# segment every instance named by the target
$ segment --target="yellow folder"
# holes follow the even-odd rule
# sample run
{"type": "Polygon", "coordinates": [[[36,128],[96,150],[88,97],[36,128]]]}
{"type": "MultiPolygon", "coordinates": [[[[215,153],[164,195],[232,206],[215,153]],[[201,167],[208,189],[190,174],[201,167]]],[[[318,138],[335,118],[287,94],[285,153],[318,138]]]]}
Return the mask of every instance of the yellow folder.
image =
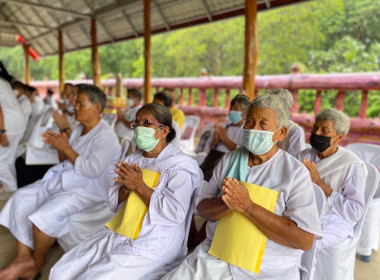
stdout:
{"type": "MultiPolygon", "coordinates": [[[[258,274],[260,270],[261,262],[263,256],[267,238],[251,221],[242,214],[236,211],[231,211],[230,213],[219,220],[209,252],[212,255],[235,266],[239,267],[258,274]]],[[[264,187],[240,181],[248,190],[251,200],[257,204],[272,212],[274,211],[278,194],[278,192],[264,187]]]]}
{"type": "MultiPolygon", "coordinates": [[[[130,193],[127,199],[123,204],[121,208],[117,213],[106,225],[110,229],[115,232],[119,234],[133,239],[137,238],[141,228],[142,223],[148,208],[139,196],[134,192],[130,192],[130,193]]],[[[145,169],[141,169],[143,174],[143,181],[148,187],[153,188],[157,185],[160,173],[145,169]]]]}

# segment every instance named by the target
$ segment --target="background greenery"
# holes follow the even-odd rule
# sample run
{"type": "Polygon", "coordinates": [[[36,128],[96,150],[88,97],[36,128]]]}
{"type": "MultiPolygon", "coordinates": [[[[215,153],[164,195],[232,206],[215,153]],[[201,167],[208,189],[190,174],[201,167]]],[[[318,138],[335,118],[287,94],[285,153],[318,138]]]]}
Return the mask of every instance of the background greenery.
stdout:
{"type": "MultiPolygon", "coordinates": [[[[297,62],[301,65],[301,73],[358,72],[380,71],[380,1],[364,0],[317,0],[259,13],[258,19],[259,49],[258,74],[289,74],[292,63],[297,62]]],[[[243,68],[244,40],[244,17],[239,17],[219,22],[183,29],[153,36],[152,41],[152,77],[199,77],[201,68],[207,68],[210,75],[221,76],[237,76],[242,74],[243,68]]],[[[120,73],[125,77],[143,77],[143,39],[132,40],[99,47],[103,78],[108,78],[109,73],[120,73]]],[[[92,75],[90,49],[65,54],[65,71],[67,79],[75,79],[84,73],[90,79],[92,75]]],[[[58,79],[58,57],[54,56],[41,59],[31,64],[32,77],[36,80],[49,79],[58,79]]],[[[21,47],[9,48],[0,47],[0,58],[15,77],[22,78],[23,72],[23,57],[21,47]]],[[[345,111],[353,117],[358,113],[361,95],[354,91],[347,94],[345,101],[345,111]]],[[[315,91],[301,91],[299,96],[300,110],[312,113],[315,91]]],[[[368,116],[380,116],[380,92],[370,92],[368,116]]],[[[323,92],[323,108],[334,106],[336,91],[323,92]]],[[[212,104],[212,98],[207,102],[212,104]]],[[[211,91],[207,96],[212,97],[211,91]]]]}

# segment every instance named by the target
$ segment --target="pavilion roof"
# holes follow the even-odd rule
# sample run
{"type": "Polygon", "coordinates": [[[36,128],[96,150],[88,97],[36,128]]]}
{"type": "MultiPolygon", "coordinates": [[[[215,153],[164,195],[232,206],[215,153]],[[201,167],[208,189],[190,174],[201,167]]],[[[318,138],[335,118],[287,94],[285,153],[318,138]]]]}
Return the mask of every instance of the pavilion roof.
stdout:
{"type": "MultiPolygon", "coordinates": [[[[99,45],[135,38],[143,36],[144,30],[143,14],[144,10],[144,0],[138,0],[12,0],[0,0],[0,46],[14,46],[20,43],[21,37],[41,56],[58,54],[58,30],[62,30],[64,48],[65,52],[91,47],[91,18],[96,18],[97,26],[97,37],[99,45]]],[[[151,0],[151,26],[152,34],[160,33],[185,27],[219,20],[244,14],[245,0],[151,0]]],[[[261,11],[300,2],[304,2],[308,0],[257,0],[258,10],[261,11]]]]}

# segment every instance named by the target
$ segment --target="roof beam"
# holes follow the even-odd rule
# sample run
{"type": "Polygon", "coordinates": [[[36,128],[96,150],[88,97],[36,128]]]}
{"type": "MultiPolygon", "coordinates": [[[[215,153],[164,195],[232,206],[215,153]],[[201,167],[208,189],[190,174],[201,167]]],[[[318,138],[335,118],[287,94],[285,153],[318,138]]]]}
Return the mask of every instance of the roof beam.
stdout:
{"type": "Polygon", "coordinates": [[[203,6],[207,17],[209,21],[212,21],[212,16],[208,6],[207,7],[207,2],[206,4],[205,0],[200,0],[200,2],[201,2],[203,6]]]}
{"type": "Polygon", "coordinates": [[[69,15],[78,18],[89,19],[92,17],[91,16],[63,9],[61,9],[45,5],[28,2],[20,0],[0,0],[0,2],[3,2],[9,4],[14,4],[23,6],[27,6],[40,9],[45,9],[43,10],[59,13],[69,15]]]}
{"type": "Polygon", "coordinates": [[[272,1],[268,0],[265,0],[266,7],[269,9],[271,7],[271,3],[270,2],[272,1]]]}
{"type": "Polygon", "coordinates": [[[157,2],[155,1],[157,0],[152,0],[152,2],[156,8],[161,18],[162,19],[167,30],[170,30],[170,26],[167,21],[160,8],[157,2]]]}
{"type": "Polygon", "coordinates": [[[139,37],[139,34],[136,28],[133,24],[130,18],[124,10],[122,9],[121,11],[124,17],[125,17],[128,24],[132,29],[135,36],[135,37],[139,37]]]}
{"type": "Polygon", "coordinates": [[[27,26],[31,27],[40,28],[51,29],[48,27],[43,25],[23,22],[15,21],[10,21],[0,20],[0,24],[6,24],[16,26],[27,26]]]}

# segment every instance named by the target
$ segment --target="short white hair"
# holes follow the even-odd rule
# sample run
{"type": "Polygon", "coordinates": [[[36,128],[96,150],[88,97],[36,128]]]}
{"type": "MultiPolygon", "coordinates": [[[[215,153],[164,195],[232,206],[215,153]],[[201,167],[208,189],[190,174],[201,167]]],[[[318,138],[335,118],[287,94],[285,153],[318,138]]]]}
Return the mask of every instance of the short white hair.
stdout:
{"type": "Polygon", "coordinates": [[[347,135],[348,132],[350,128],[350,120],[348,116],[343,112],[332,108],[327,108],[329,109],[325,109],[319,113],[315,116],[315,121],[324,120],[329,120],[334,123],[334,128],[337,134],[342,134],[347,135]]]}
{"type": "Polygon", "coordinates": [[[290,111],[291,107],[292,109],[293,103],[293,96],[288,90],[284,89],[270,89],[266,91],[265,94],[270,94],[277,95],[281,98],[283,99],[283,100],[287,105],[290,111]]]}
{"type": "Polygon", "coordinates": [[[253,106],[254,107],[262,108],[266,108],[274,110],[276,114],[276,119],[278,127],[286,126],[287,127],[289,123],[290,117],[290,113],[288,107],[278,95],[269,94],[265,94],[256,98],[252,101],[252,104],[249,110],[251,110],[253,106]]]}

